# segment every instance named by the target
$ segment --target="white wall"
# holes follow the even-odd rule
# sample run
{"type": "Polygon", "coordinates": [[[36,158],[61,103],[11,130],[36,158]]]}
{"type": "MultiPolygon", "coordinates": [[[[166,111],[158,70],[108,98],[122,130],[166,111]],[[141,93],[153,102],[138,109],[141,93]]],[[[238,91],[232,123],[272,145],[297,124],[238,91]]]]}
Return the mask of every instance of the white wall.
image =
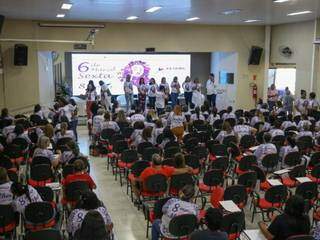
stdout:
{"type": "Polygon", "coordinates": [[[50,51],[39,51],[38,54],[38,62],[39,90],[39,104],[42,106],[52,106],[52,102],[55,96],[54,87],[53,70],[52,55],[50,51]]]}

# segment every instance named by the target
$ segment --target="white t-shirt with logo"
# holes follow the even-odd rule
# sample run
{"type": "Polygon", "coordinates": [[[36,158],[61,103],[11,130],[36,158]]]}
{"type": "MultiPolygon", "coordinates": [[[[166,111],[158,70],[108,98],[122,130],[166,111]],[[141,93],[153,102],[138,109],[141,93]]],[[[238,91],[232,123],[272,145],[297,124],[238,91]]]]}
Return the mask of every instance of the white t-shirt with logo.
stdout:
{"type": "Polygon", "coordinates": [[[169,117],[170,127],[172,129],[178,127],[182,127],[184,126],[184,122],[186,122],[186,118],[185,118],[184,114],[180,115],[177,115],[173,113],[172,114],[171,113],[169,117]]]}
{"type": "Polygon", "coordinates": [[[214,82],[210,79],[208,79],[206,85],[207,95],[217,94],[216,86],[214,82]]]}
{"type": "Polygon", "coordinates": [[[148,96],[151,97],[156,97],[156,93],[157,85],[156,84],[152,84],[148,86],[148,96]]]}
{"type": "Polygon", "coordinates": [[[171,93],[179,93],[180,86],[179,82],[172,82],[171,85],[171,93]]]}
{"type": "Polygon", "coordinates": [[[158,91],[157,91],[155,95],[156,99],[155,103],[155,107],[161,109],[165,108],[165,98],[166,96],[164,92],[158,91]]]}
{"type": "Polygon", "coordinates": [[[193,86],[192,82],[184,82],[183,85],[184,92],[192,92],[192,84],[193,86]]]}
{"type": "Polygon", "coordinates": [[[11,187],[12,183],[11,181],[9,182],[7,182],[0,185],[0,205],[7,205],[12,203],[13,201],[13,195],[11,191],[11,187]]]}
{"type": "Polygon", "coordinates": [[[133,92],[133,84],[130,82],[125,81],[124,84],[124,90],[125,94],[132,94],[133,92]]]}
{"type": "Polygon", "coordinates": [[[31,203],[37,202],[41,202],[43,201],[36,189],[29,185],[28,184],[29,194],[31,201],[28,198],[25,194],[21,196],[15,198],[13,202],[13,207],[15,211],[20,213],[23,214],[26,206],[31,203]]]}

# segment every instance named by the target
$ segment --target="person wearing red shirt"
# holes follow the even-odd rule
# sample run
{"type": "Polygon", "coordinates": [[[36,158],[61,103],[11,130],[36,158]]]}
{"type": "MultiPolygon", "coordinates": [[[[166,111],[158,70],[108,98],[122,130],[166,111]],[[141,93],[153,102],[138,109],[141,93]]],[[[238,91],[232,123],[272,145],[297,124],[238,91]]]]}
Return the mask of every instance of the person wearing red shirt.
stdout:
{"type": "Polygon", "coordinates": [[[64,179],[62,181],[62,185],[65,186],[73,182],[79,181],[83,181],[88,183],[90,189],[96,189],[96,185],[92,178],[91,177],[86,171],[86,166],[82,159],[78,159],[80,160],[77,160],[73,163],[75,171],[75,173],[69,175],[64,179]]]}

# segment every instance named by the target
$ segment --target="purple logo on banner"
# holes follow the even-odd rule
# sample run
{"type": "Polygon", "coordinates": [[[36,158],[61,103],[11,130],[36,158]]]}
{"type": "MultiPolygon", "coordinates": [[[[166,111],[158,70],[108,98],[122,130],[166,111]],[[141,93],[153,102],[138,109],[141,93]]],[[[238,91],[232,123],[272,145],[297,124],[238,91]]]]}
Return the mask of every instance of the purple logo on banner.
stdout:
{"type": "Polygon", "coordinates": [[[133,61],[131,62],[124,68],[123,73],[123,79],[125,79],[127,75],[131,75],[131,80],[134,85],[137,86],[139,85],[139,81],[141,77],[143,77],[145,81],[145,84],[148,84],[149,80],[150,67],[148,67],[146,63],[142,61],[138,60],[140,61],[133,61]]]}
{"type": "Polygon", "coordinates": [[[88,62],[83,62],[79,64],[78,67],[78,71],[81,72],[86,72],[90,69],[89,68],[87,65],[90,63],[88,62]]]}

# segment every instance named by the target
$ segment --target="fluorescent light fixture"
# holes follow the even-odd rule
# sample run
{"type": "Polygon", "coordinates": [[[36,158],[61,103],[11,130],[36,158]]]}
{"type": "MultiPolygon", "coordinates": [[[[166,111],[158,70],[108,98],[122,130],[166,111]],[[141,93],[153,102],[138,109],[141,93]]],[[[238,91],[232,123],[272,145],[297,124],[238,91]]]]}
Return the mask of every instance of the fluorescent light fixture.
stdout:
{"type": "Polygon", "coordinates": [[[273,0],[274,3],[280,3],[289,2],[291,0],[273,0]]]}
{"type": "Polygon", "coordinates": [[[57,14],[56,17],[59,18],[64,18],[65,16],[65,14],[57,14]]]}
{"type": "Polygon", "coordinates": [[[295,12],[287,14],[287,16],[293,16],[307,14],[312,13],[312,11],[307,10],[305,11],[295,12]]]}
{"type": "Polygon", "coordinates": [[[186,21],[193,21],[201,19],[198,17],[194,17],[186,19],[186,21]]]}
{"type": "Polygon", "coordinates": [[[232,15],[240,13],[242,11],[239,9],[229,9],[231,10],[226,10],[222,12],[220,12],[224,15],[232,15]]]}
{"type": "Polygon", "coordinates": [[[150,8],[146,10],[145,11],[145,12],[150,13],[156,12],[157,11],[161,9],[163,7],[159,6],[155,6],[150,8]]]}
{"type": "Polygon", "coordinates": [[[70,10],[72,8],[72,4],[67,3],[63,3],[61,7],[61,9],[66,10],[70,10]]]}
{"type": "Polygon", "coordinates": [[[125,19],[129,20],[134,20],[138,19],[138,16],[130,16],[125,19]]]}
{"type": "Polygon", "coordinates": [[[244,20],[245,23],[250,23],[259,22],[262,20],[256,19],[250,19],[248,20],[244,20]]]}

